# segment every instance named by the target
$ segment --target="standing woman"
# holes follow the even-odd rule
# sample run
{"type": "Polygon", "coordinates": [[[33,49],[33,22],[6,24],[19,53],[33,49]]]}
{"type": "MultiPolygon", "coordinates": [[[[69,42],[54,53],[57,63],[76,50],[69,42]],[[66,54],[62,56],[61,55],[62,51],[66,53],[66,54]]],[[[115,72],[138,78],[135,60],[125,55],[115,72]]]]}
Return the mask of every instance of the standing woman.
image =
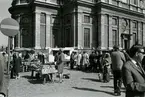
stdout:
{"type": "Polygon", "coordinates": [[[17,53],[16,64],[16,68],[15,66],[16,72],[15,70],[16,75],[16,79],[20,78],[19,71],[20,73],[20,67],[22,64],[21,57],[20,53],[17,53]]]}
{"type": "Polygon", "coordinates": [[[58,55],[56,65],[57,63],[57,67],[59,76],[59,82],[62,83],[63,82],[62,78],[63,80],[63,72],[65,60],[63,59],[65,59],[64,54],[62,49],[60,49],[58,55]]]}

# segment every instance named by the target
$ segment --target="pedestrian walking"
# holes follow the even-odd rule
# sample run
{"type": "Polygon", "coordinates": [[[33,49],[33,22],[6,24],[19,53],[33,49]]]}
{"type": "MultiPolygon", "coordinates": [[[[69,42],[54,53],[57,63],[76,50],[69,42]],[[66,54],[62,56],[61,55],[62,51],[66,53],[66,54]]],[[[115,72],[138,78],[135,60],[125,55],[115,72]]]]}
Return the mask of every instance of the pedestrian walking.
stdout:
{"type": "Polygon", "coordinates": [[[11,77],[12,75],[12,79],[14,75],[16,80],[17,79],[21,76],[19,76],[20,68],[20,67],[22,64],[21,58],[18,52],[16,52],[15,54],[14,52],[13,59],[13,69],[11,77]]]}
{"type": "Polygon", "coordinates": [[[59,82],[62,83],[63,81],[63,72],[65,61],[65,57],[62,49],[60,49],[58,54],[56,64],[57,64],[57,68],[59,76],[59,82]]]}
{"type": "Polygon", "coordinates": [[[81,60],[82,56],[81,52],[78,52],[77,61],[77,69],[80,70],[81,60]]]}
{"type": "Polygon", "coordinates": [[[116,44],[113,48],[114,51],[111,53],[112,66],[114,81],[114,95],[117,96],[121,95],[121,91],[120,90],[122,83],[122,67],[126,60],[125,61],[125,57],[123,53],[119,51],[119,46],[116,46],[116,44]]]}
{"type": "Polygon", "coordinates": [[[70,56],[70,69],[73,69],[74,67],[74,60],[75,52],[73,51],[70,56]]]}
{"type": "Polygon", "coordinates": [[[126,97],[145,97],[145,72],[142,67],[141,64],[141,60],[142,62],[144,50],[142,45],[136,44],[137,45],[133,45],[130,49],[129,53],[130,57],[130,60],[129,60],[124,64],[122,69],[123,81],[124,85],[126,89],[126,97]]]}
{"type": "Polygon", "coordinates": [[[98,76],[100,81],[102,82],[103,80],[103,54],[101,50],[99,52],[98,50],[97,61],[96,65],[97,63],[98,72],[98,76]]]}
{"type": "Polygon", "coordinates": [[[105,82],[105,83],[110,81],[110,71],[111,67],[110,69],[111,65],[111,62],[112,64],[110,54],[108,53],[106,53],[103,59],[103,82],[105,82]]]}
{"type": "Polygon", "coordinates": [[[95,68],[97,60],[95,50],[93,50],[91,54],[89,56],[89,60],[90,64],[88,68],[90,71],[94,71],[98,68],[96,66],[95,68]]]}

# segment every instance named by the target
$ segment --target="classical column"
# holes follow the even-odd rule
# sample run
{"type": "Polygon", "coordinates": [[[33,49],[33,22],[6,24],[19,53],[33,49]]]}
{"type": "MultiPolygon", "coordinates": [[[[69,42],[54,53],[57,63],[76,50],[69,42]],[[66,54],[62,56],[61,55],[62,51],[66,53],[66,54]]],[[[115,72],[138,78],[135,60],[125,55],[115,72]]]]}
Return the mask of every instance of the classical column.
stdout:
{"type": "Polygon", "coordinates": [[[109,15],[109,49],[112,49],[113,46],[112,41],[112,16],[109,15]]]}
{"type": "MultiPolygon", "coordinates": [[[[17,40],[18,38],[17,42],[18,42],[17,46],[19,49],[22,45],[21,44],[21,38],[22,28],[20,27],[20,33],[17,34],[17,40]]],[[[18,21],[21,27],[21,20],[22,15],[20,13],[17,20],[18,21]]]]}
{"type": "MultiPolygon", "coordinates": [[[[134,34],[133,33],[133,29],[132,25],[133,27],[132,22],[132,20],[130,20],[129,24],[130,22],[130,34],[134,34]]],[[[134,40],[133,39],[133,35],[132,36],[131,38],[130,36],[131,41],[130,39],[130,48],[134,43],[133,42],[134,40]]]]}
{"type": "Polygon", "coordinates": [[[78,48],[82,48],[83,46],[84,41],[83,40],[83,31],[82,27],[83,29],[82,24],[83,19],[82,16],[82,12],[80,10],[78,13],[78,33],[79,31],[78,36],[78,48]]]}
{"type": "Polygon", "coordinates": [[[100,31],[102,31],[98,33],[100,33],[100,43],[101,49],[105,49],[105,42],[106,44],[105,40],[106,42],[105,38],[107,37],[104,37],[106,33],[105,32],[105,26],[104,28],[105,22],[105,15],[103,14],[101,14],[101,22],[100,20],[101,24],[101,28],[100,31]]]}
{"type": "Polygon", "coordinates": [[[144,32],[143,27],[143,22],[138,22],[138,38],[139,44],[143,44],[143,30],[144,32]]]}
{"type": "Polygon", "coordinates": [[[51,23],[50,25],[51,21],[50,23],[51,16],[48,14],[46,14],[46,49],[49,49],[47,48],[52,47],[52,41],[53,35],[52,37],[53,29],[51,27],[51,23]]]}
{"type": "Polygon", "coordinates": [[[40,13],[36,12],[35,13],[35,49],[41,49],[40,44],[40,13]]]}
{"type": "MultiPolygon", "coordinates": [[[[143,33],[143,41],[143,46],[145,46],[145,33],[143,33]]],[[[143,32],[145,31],[145,23],[143,23],[143,32]]]]}
{"type": "Polygon", "coordinates": [[[123,47],[123,43],[121,35],[123,33],[122,26],[122,19],[123,18],[119,17],[119,45],[122,49],[123,47]]]}

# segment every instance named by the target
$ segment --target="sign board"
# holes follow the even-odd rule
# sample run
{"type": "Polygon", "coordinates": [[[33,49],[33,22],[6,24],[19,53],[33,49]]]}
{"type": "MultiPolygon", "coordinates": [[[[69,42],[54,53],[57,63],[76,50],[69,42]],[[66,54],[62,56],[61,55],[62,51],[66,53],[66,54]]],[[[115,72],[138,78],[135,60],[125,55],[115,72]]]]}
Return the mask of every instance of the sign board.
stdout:
{"type": "Polygon", "coordinates": [[[3,34],[10,37],[14,37],[15,35],[19,33],[19,23],[15,20],[11,18],[6,18],[5,20],[4,18],[0,24],[0,29],[3,34]]]}

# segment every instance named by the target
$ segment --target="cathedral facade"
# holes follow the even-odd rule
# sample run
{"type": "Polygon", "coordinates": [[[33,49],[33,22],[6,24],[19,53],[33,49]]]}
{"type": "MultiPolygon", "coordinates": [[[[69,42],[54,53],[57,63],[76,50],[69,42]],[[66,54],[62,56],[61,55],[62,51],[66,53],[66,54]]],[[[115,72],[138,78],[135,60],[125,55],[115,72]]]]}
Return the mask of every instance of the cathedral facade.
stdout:
{"type": "Polygon", "coordinates": [[[11,12],[11,17],[18,21],[20,25],[20,32],[14,39],[14,47],[26,47],[38,49],[46,49],[50,47],[67,47],[88,48],[111,49],[115,45],[119,45],[120,48],[126,49],[130,47],[137,42],[145,46],[145,15],[144,0],[13,0],[12,5],[9,9],[10,14],[11,12]]]}

